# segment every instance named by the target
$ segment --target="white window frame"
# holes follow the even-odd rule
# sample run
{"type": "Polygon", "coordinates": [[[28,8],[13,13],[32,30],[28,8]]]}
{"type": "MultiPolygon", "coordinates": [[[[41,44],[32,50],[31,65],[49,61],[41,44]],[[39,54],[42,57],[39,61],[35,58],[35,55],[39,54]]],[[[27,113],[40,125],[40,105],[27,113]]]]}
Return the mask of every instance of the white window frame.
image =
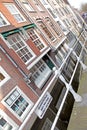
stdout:
{"type": "Polygon", "coordinates": [[[40,11],[44,11],[40,5],[38,4],[36,4],[37,9],[40,11]]]}
{"type": "MultiPolygon", "coordinates": [[[[13,127],[12,130],[18,130],[18,128],[19,126],[7,115],[4,111],[0,109],[0,118],[3,117],[1,118],[5,119],[5,121],[11,125],[13,127]]],[[[3,128],[1,129],[0,130],[6,130],[3,128]]]]}
{"type": "Polygon", "coordinates": [[[4,69],[0,66],[0,71],[5,78],[1,81],[0,82],[0,87],[4,84],[11,78],[4,69]]]}
{"type": "Polygon", "coordinates": [[[48,16],[46,19],[46,20],[49,25],[59,38],[61,35],[61,34],[60,30],[58,30],[52,21],[48,16]]]}
{"type": "MultiPolygon", "coordinates": [[[[36,39],[32,40],[33,43],[38,40],[40,41],[40,44],[36,45],[35,45],[40,51],[41,53],[47,46],[40,37],[37,32],[33,29],[32,29],[37,37],[36,39]],[[41,45],[41,43],[44,47],[41,49],[39,49],[39,45],[41,45]]],[[[27,30],[27,34],[29,31],[30,30],[27,30]]],[[[33,37],[32,34],[31,36],[33,37]]],[[[29,36],[30,36],[30,35],[29,34],[29,36]]]]}
{"type": "Polygon", "coordinates": [[[13,16],[18,23],[25,22],[26,20],[17,8],[13,3],[8,3],[10,4],[6,3],[4,4],[8,10],[13,16]],[[20,15],[20,16],[22,20],[18,21],[18,19],[14,16],[16,15],[20,15]],[[12,10],[13,8],[13,12],[12,10]]]}
{"type": "Polygon", "coordinates": [[[23,2],[22,2],[24,6],[27,10],[31,12],[35,11],[33,7],[28,3],[30,2],[25,1],[23,2]]]}
{"type": "MultiPolygon", "coordinates": [[[[26,65],[34,58],[37,56],[35,54],[32,50],[26,43],[20,35],[21,34],[17,34],[20,38],[20,39],[23,43],[25,48],[26,46],[27,48],[32,55],[32,57],[30,57],[30,59],[26,62],[25,62],[21,59],[26,65]]],[[[16,50],[14,50],[14,48],[10,45],[9,40],[7,44],[10,48],[12,48],[17,54],[17,52],[18,50],[22,49],[20,47],[17,51],[16,50]]],[[[19,55],[18,56],[21,58],[19,55]]],[[[14,34],[13,33],[13,35],[14,35],[14,34]]],[[[14,44],[15,44],[15,43],[14,42],[14,44]]]]}
{"type": "Polygon", "coordinates": [[[8,22],[8,21],[0,11],[0,15],[2,19],[7,23],[5,24],[0,25],[0,27],[6,26],[11,24],[8,22]]]}
{"type": "Polygon", "coordinates": [[[15,116],[22,122],[23,122],[27,115],[27,113],[28,115],[30,111],[33,106],[34,103],[30,100],[18,86],[16,86],[5,98],[1,101],[4,106],[11,112],[12,112],[14,116],[15,116]],[[29,105],[30,106],[26,107],[26,109],[22,115],[20,116],[15,112],[12,110],[13,109],[9,107],[11,106],[7,105],[8,104],[4,101],[13,93],[14,90],[16,90],[17,88],[17,90],[20,94],[20,97],[22,94],[22,96],[26,101],[29,105]]]}
{"type": "Polygon", "coordinates": [[[46,36],[47,37],[53,42],[56,40],[56,38],[53,33],[53,35],[49,28],[47,27],[47,25],[40,19],[40,20],[38,20],[36,18],[38,24],[46,36]],[[45,26],[46,30],[51,34],[50,35],[46,33],[46,32],[42,26],[45,26]],[[51,35],[51,38],[49,36],[51,35]],[[41,26],[41,25],[43,25],[41,26]]]}

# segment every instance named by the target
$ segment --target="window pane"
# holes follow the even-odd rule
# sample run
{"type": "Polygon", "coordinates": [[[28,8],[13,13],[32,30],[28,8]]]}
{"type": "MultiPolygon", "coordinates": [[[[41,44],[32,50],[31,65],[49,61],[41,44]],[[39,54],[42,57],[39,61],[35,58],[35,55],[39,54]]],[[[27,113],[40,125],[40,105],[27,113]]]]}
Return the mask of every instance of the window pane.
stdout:
{"type": "Polygon", "coordinates": [[[25,100],[21,94],[18,94],[20,93],[16,90],[12,92],[12,94],[4,101],[8,104],[6,105],[10,105],[9,106],[17,115],[22,116],[22,115],[25,111],[26,109],[29,105],[29,103],[25,100]]]}
{"type": "Polygon", "coordinates": [[[23,3],[24,6],[30,11],[34,11],[34,10],[30,4],[28,3],[23,3]]]}
{"type": "Polygon", "coordinates": [[[42,41],[41,41],[39,37],[33,29],[29,30],[27,30],[28,33],[31,39],[38,49],[41,50],[44,48],[45,48],[45,46],[42,41]],[[40,47],[41,46],[43,47],[40,47]]]}
{"type": "MultiPolygon", "coordinates": [[[[12,130],[14,128],[2,117],[0,120],[0,130],[12,130]]],[[[0,116],[1,118],[1,114],[0,116]]]]}
{"type": "Polygon", "coordinates": [[[8,3],[10,4],[5,4],[5,5],[7,8],[17,21],[17,22],[21,22],[26,21],[25,19],[17,8],[14,4],[12,4],[8,3]]]}
{"type": "Polygon", "coordinates": [[[14,16],[17,21],[18,22],[22,22],[23,20],[23,19],[20,14],[15,14],[14,16]]]}
{"type": "Polygon", "coordinates": [[[29,60],[35,56],[33,52],[29,47],[29,45],[28,47],[26,43],[19,34],[13,34],[13,36],[9,36],[7,39],[10,45],[19,56],[25,63],[29,61],[29,60]]]}

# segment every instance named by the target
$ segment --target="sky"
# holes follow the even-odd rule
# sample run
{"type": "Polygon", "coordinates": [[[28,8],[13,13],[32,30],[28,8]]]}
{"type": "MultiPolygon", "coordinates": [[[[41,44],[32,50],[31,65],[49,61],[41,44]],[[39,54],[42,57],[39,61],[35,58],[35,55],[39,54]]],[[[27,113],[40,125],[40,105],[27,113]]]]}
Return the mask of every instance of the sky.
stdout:
{"type": "Polygon", "coordinates": [[[71,5],[72,6],[76,8],[80,9],[81,4],[83,3],[87,3],[87,0],[68,0],[71,5]]]}

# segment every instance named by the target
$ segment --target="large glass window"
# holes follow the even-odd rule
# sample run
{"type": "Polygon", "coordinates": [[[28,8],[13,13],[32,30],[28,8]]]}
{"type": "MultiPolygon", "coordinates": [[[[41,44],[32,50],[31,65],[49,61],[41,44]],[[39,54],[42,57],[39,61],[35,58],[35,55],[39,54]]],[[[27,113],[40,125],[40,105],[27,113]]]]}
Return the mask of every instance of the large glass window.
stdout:
{"type": "Polygon", "coordinates": [[[7,20],[0,11],[0,27],[6,26],[10,24],[7,20]]]}
{"type": "Polygon", "coordinates": [[[26,20],[19,11],[15,5],[10,3],[8,4],[6,3],[5,5],[6,7],[14,17],[18,23],[26,21],[26,20]]]}
{"type": "Polygon", "coordinates": [[[33,60],[31,59],[35,57],[35,55],[33,51],[32,51],[22,38],[19,34],[13,34],[13,35],[8,37],[7,39],[10,45],[10,47],[14,48],[13,49],[19,56],[24,62],[25,63],[27,64],[30,60],[33,60]]]}
{"type": "Polygon", "coordinates": [[[28,29],[27,32],[29,35],[31,39],[36,46],[39,50],[43,50],[46,46],[40,38],[36,32],[37,31],[35,31],[32,29],[28,29]]]}
{"type": "Polygon", "coordinates": [[[46,64],[43,60],[41,60],[30,70],[32,74],[32,80],[34,81],[38,88],[42,88],[44,84],[47,80],[51,73],[51,70],[46,64]]]}

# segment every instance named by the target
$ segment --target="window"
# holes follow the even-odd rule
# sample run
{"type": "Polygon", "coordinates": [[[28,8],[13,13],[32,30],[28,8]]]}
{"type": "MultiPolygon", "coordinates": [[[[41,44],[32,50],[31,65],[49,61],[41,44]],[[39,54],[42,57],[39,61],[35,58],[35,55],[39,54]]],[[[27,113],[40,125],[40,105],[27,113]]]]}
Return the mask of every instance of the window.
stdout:
{"type": "Polygon", "coordinates": [[[56,40],[55,39],[51,32],[49,31],[47,27],[42,21],[38,21],[38,25],[39,24],[41,28],[45,33],[51,40],[52,41],[56,40]]]}
{"type": "Polygon", "coordinates": [[[33,0],[34,3],[39,11],[43,11],[42,7],[40,5],[37,0],[33,0]]]}
{"type": "Polygon", "coordinates": [[[39,4],[36,4],[36,8],[37,7],[39,11],[43,11],[43,10],[39,4]]]}
{"type": "Polygon", "coordinates": [[[26,9],[28,9],[28,11],[35,11],[31,5],[30,6],[29,2],[26,1],[28,0],[23,0],[22,2],[26,9]]]}
{"type": "Polygon", "coordinates": [[[11,130],[12,130],[12,126],[2,117],[1,116],[0,114],[0,130],[6,130],[4,129],[11,130]]]}
{"type": "Polygon", "coordinates": [[[51,73],[51,70],[46,64],[43,60],[41,60],[30,70],[32,74],[32,79],[37,86],[37,87],[41,89],[42,88],[44,84],[47,80],[51,73]]]}
{"type": "Polygon", "coordinates": [[[17,124],[8,116],[6,115],[8,114],[3,113],[5,112],[0,109],[0,130],[17,130],[18,128],[17,124]]]}
{"type": "Polygon", "coordinates": [[[6,26],[10,24],[7,20],[0,11],[0,27],[6,26]]]}
{"type": "Polygon", "coordinates": [[[7,39],[11,48],[15,51],[24,62],[25,64],[26,62],[26,64],[32,60],[35,56],[34,52],[28,47],[30,46],[27,46],[26,42],[23,40],[19,34],[15,34],[13,35],[8,37],[7,39]]]}
{"type": "Polygon", "coordinates": [[[61,51],[62,50],[58,50],[57,54],[56,55],[58,59],[59,57],[60,61],[62,61],[64,60],[64,56],[61,51]]]}
{"type": "Polygon", "coordinates": [[[47,1],[43,0],[41,0],[44,5],[47,5],[48,4],[47,1]]]}
{"type": "Polygon", "coordinates": [[[70,13],[67,7],[65,7],[64,10],[66,13],[66,14],[70,14],[70,13]]]}
{"type": "Polygon", "coordinates": [[[66,19],[62,21],[64,22],[64,24],[68,27],[72,26],[71,25],[70,21],[66,19]]]}
{"type": "Polygon", "coordinates": [[[0,65],[0,87],[10,79],[10,77],[0,65]]]}
{"type": "Polygon", "coordinates": [[[58,36],[61,36],[61,34],[54,24],[53,23],[49,17],[46,18],[46,19],[51,28],[53,29],[58,36]]]}
{"type": "Polygon", "coordinates": [[[46,9],[50,12],[49,13],[54,17],[52,18],[56,18],[58,17],[54,14],[53,10],[52,10],[49,8],[46,9]]]}
{"type": "Polygon", "coordinates": [[[64,42],[63,45],[60,46],[56,52],[56,53],[55,57],[57,62],[58,62],[59,65],[61,65],[64,60],[64,59],[66,56],[66,55],[68,52],[65,47],[64,45],[66,44],[64,42]]]}
{"type": "Polygon", "coordinates": [[[36,46],[39,50],[43,50],[46,46],[43,42],[44,41],[41,41],[40,37],[38,35],[33,29],[29,29],[28,31],[27,29],[27,32],[29,35],[31,39],[36,46]]]}
{"type": "Polygon", "coordinates": [[[87,34],[87,32],[85,31],[84,31],[81,36],[85,39],[83,40],[86,40],[87,34]]]}
{"type": "Polygon", "coordinates": [[[59,9],[60,15],[60,16],[64,16],[64,13],[62,8],[59,9]]]}
{"type": "Polygon", "coordinates": [[[14,4],[12,4],[8,3],[10,4],[5,4],[6,7],[14,17],[18,23],[26,21],[25,19],[21,14],[17,8],[14,4]]]}
{"type": "Polygon", "coordinates": [[[18,87],[18,86],[11,92],[9,92],[11,93],[7,95],[3,101],[2,101],[5,106],[12,112],[14,112],[12,113],[20,119],[23,120],[29,112],[31,109],[31,108],[33,105],[32,101],[24,95],[24,94],[18,87]]]}

